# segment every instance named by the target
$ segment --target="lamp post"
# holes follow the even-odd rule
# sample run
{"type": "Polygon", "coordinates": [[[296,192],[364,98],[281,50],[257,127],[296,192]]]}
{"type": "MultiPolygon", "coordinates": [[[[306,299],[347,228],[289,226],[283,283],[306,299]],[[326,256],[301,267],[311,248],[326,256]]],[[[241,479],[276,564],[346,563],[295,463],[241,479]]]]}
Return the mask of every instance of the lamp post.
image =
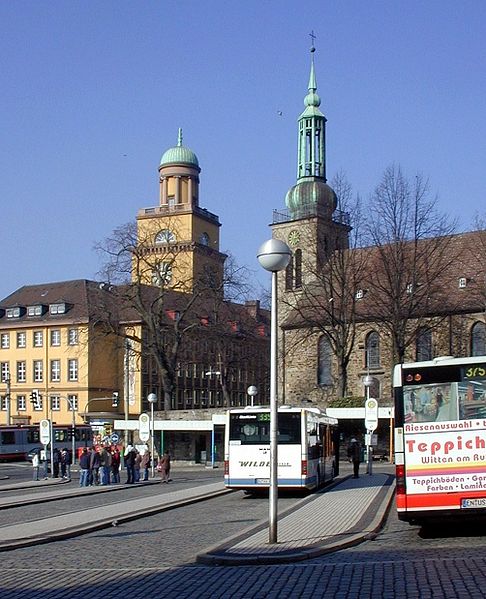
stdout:
{"type": "Polygon", "coordinates": [[[5,406],[6,408],[6,425],[10,427],[11,421],[11,389],[10,385],[11,381],[9,372],[5,376],[4,381],[6,384],[5,406]]]}
{"type": "Polygon", "coordinates": [[[157,397],[155,393],[150,393],[147,398],[150,405],[151,410],[150,417],[151,441],[151,477],[154,478],[155,476],[155,467],[154,460],[155,462],[154,449],[154,405],[157,401],[157,397]]]}
{"type": "Polygon", "coordinates": [[[272,273],[271,294],[271,334],[270,357],[270,473],[269,496],[269,543],[277,543],[277,514],[278,492],[278,440],[277,436],[278,428],[277,381],[277,333],[278,329],[277,316],[277,273],[285,269],[289,263],[292,253],[289,247],[283,241],[276,239],[269,239],[259,248],[257,256],[260,265],[266,270],[272,273]]]}
{"type": "Polygon", "coordinates": [[[252,408],[254,404],[254,397],[258,394],[258,390],[256,386],[254,385],[248,386],[247,393],[250,397],[250,404],[252,408]]]}

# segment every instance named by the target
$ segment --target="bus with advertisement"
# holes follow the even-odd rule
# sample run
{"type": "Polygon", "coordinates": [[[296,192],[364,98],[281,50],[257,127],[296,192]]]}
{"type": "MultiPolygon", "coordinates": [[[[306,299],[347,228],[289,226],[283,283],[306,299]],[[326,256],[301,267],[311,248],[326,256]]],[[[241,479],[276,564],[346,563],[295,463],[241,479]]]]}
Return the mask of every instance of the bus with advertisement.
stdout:
{"type": "MultiPolygon", "coordinates": [[[[316,489],[332,479],[338,472],[338,420],[328,416],[318,408],[280,406],[278,410],[278,470],[277,475],[279,488],[306,489],[316,489]]],[[[224,482],[226,487],[245,490],[251,492],[269,488],[270,482],[270,407],[250,407],[228,410],[225,432],[224,482]]]]}
{"type": "Polygon", "coordinates": [[[395,366],[393,379],[395,406],[395,453],[396,475],[396,502],[399,520],[420,524],[437,518],[452,517],[460,518],[486,516],[486,356],[462,358],[440,357],[430,361],[400,364],[395,366]]]}

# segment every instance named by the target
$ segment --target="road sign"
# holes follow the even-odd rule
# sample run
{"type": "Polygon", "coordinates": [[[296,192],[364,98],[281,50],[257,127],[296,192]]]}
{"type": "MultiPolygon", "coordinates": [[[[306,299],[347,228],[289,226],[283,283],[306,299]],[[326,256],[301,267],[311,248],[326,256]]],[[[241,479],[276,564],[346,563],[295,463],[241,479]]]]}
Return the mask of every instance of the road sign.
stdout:
{"type": "Polygon", "coordinates": [[[378,404],[377,400],[372,398],[368,398],[365,402],[365,427],[368,432],[372,432],[375,431],[378,425],[378,404]]]}
{"type": "Polygon", "coordinates": [[[51,437],[50,428],[50,422],[48,419],[45,419],[41,420],[39,425],[40,433],[40,442],[44,445],[48,445],[50,442],[51,437]]]}
{"type": "Polygon", "coordinates": [[[146,413],[142,413],[139,417],[139,437],[142,442],[148,441],[150,437],[150,417],[146,413]]]}
{"type": "Polygon", "coordinates": [[[114,444],[118,443],[120,439],[119,435],[116,433],[112,433],[111,437],[110,438],[111,442],[114,444]]]}

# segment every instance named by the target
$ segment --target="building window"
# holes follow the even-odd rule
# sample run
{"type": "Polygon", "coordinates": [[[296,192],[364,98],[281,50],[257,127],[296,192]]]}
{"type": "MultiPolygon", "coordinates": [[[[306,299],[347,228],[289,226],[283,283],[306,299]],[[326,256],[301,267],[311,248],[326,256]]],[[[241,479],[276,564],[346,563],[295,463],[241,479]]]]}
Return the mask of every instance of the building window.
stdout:
{"type": "Polygon", "coordinates": [[[41,305],[38,305],[34,306],[28,306],[27,311],[27,315],[30,317],[37,316],[41,316],[42,314],[42,307],[41,305]]]}
{"type": "Polygon", "coordinates": [[[302,250],[298,248],[295,252],[295,288],[301,288],[302,286],[302,250]]]}
{"type": "Polygon", "coordinates": [[[68,402],[69,408],[68,406],[69,411],[78,411],[78,396],[74,394],[70,394],[66,397],[68,398],[68,402]]]}
{"type": "Polygon", "coordinates": [[[0,365],[0,379],[2,383],[6,382],[9,379],[10,375],[9,362],[1,362],[0,365]]]}
{"type": "Polygon", "coordinates": [[[35,360],[33,363],[34,378],[34,382],[42,382],[43,380],[43,364],[42,360],[35,360]]]}
{"type": "Polygon", "coordinates": [[[16,307],[14,308],[7,308],[6,310],[6,314],[7,318],[19,318],[21,313],[21,311],[20,307],[16,307]]]}
{"type": "Polygon", "coordinates": [[[43,345],[43,331],[34,331],[33,336],[33,346],[36,347],[42,347],[43,345]]]}
{"type": "Polygon", "coordinates": [[[62,314],[66,313],[66,304],[64,303],[57,303],[55,304],[51,304],[49,307],[49,311],[51,315],[62,314]]]}
{"type": "Polygon", "coordinates": [[[332,385],[332,350],[330,342],[327,336],[322,335],[318,342],[318,366],[317,381],[319,386],[328,386],[332,385]]]}
{"type": "Polygon", "coordinates": [[[286,291],[290,291],[293,289],[293,285],[294,263],[294,257],[292,256],[285,270],[285,287],[286,291]]]}
{"type": "Polygon", "coordinates": [[[50,331],[50,342],[51,346],[60,346],[61,344],[61,334],[60,330],[56,329],[50,331]]]}
{"type": "Polygon", "coordinates": [[[68,380],[71,381],[77,381],[78,379],[78,360],[76,359],[69,359],[68,362],[68,380]]]}
{"type": "Polygon", "coordinates": [[[51,382],[59,382],[61,379],[61,369],[60,360],[56,359],[57,360],[51,360],[50,369],[50,378],[51,382]]]}
{"type": "Polygon", "coordinates": [[[486,355],[486,327],[485,323],[481,322],[476,322],[471,329],[471,356],[481,356],[486,355]]]}
{"type": "Polygon", "coordinates": [[[380,367],[380,348],[379,341],[380,343],[379,335],[376,331],[372,331],[367,335],[365,345],[365,367],[371,369],[380,367]]]}
{"type": "Polygon", "coordinates": [[[0,339],[0,347],[3,349],[9,349],[10,345],[10,340],[9,333],[2,333],[0,339]]]}
{"type": "Polygon", "coordinates": [[[433,356],[432,349],[432,332],[428,329],[422,328],[417,332],[416,345],[416,361],[426,361],[431,360],[433,356]]]}
{"type": "Polygon", "coordinates": [[[60,402],[61,404],[60,396],[54,395],[52,396],[50,396],[50,400],[51,408],[52,411],[60,411],[60,402]]]}
{"type": "Polygon", "coordinates": [[[72,328],[68,330],[68,344],[71,345],[78,345],[79,341],[79,336],[78,329],[76,328],[72,328]]]}
{"type": "Polygon", "coordinates": [[[16,375],[17,383],[22,383],[26,382],[26,362],[24,361],[18,361],[16,365],[16,375]]]}
{"type": "Polygon", "coordinates": [[[25,348],[26,346],[26,333],[24,332],[17,332],[17,348],[25,348]]]}
{"type": "Polygon", "coordinates": [[[365,290],[361,289],[359,289],[356,291],[355,298],[357,300],[362,300],[365,294],[365,290]]]}
{"type": "Polygon", "coordinates": [[[18,395],[16,399],[17,405],[17,412],[26,411],[26,396],[24,395],[18,395]]]}
{"type": "Polygon", "coordinates": [[[458,285],[460,289],[466,288],[467,284],[467,279],[464,277],[460,277],[459,280],[458,285]]]}

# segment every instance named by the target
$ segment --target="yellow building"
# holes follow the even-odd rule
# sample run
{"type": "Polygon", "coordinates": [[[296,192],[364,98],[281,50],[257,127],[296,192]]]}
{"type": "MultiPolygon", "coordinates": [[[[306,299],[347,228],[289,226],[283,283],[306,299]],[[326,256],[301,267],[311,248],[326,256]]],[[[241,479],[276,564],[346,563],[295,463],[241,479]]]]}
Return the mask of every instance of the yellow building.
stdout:
{"type": "Polygon", "coordinates": [[[75,409],[75,424],[82,424],[84,414],[93,409],[111,414],[112,394],[117,391],[120,372],[118,341],[116,337],[106,333],[98,317],[100,305],[106,305],[106,298],[110,293],[106,285],[86,280],[77,280],[64,282],[25,286],[14,292],[0,303],[0,383],[3,387],[0,392],[3,424],[36,424],[45,418],[52,418],[54,423],[67,424],[72,423],[72,409],[75,409]]]}

